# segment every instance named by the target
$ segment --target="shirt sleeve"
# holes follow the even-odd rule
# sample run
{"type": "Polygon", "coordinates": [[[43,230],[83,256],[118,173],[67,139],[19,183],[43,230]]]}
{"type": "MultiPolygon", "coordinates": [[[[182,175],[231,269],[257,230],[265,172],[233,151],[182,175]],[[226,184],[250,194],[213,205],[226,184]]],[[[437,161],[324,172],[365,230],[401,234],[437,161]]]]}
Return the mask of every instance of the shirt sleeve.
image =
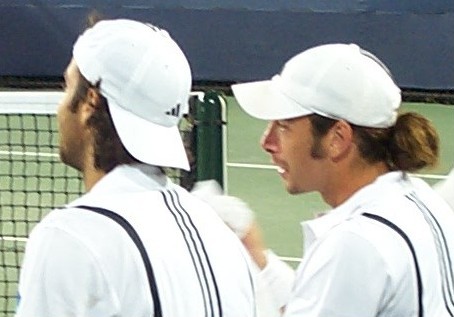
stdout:
{"type": "Polygon", "coordinates": [[[279,316],[282,308],[286,305],[289,299],[295,276],[294,270],[288,265],[277,257],[275,253],[271,250],[267,250],[266,253],[267,263],[264,269],[259,272],[256,276],[256,292],[258,317],[279,316]]]}
{"type": "Polygon", "coordinates": [[[307,316],[316,317],[349,317],[353,316],[370,317],[376,317],[380,306],[380,302],[384,297],[384,292],[389,281],[386,266],[378,250],[375,249],[371,242],[352,232],[343,232],[329,236],[305,256],[297,273],[295,285],[291,298],[285,310],[285,317],[307,316]]]}
{"type": "Polygon", "coordinates": [[[36,317],[107,316],[113,316],[116,306],[109,294],[107,284],[95,259],[88,248],[77,239],[61,229],[49,227],[37,227],[31,235],[27,245],[23,264],[21,269],[16,317],[27,317],[32,316],[36,317]]]}

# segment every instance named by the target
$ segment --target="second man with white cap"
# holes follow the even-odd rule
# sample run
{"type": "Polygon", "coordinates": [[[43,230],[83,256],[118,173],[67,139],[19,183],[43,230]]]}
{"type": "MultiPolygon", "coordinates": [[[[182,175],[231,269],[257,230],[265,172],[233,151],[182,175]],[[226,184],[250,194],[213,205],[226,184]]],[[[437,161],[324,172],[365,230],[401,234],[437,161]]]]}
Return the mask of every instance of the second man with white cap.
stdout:
{"type": "Polygon", "coordinates": [[[416,113],[397,113],[401,100],[400,91],[384,64],[370,53],[353,44],[328,44],[309,49],[291,58],[285,65],[281,73],[269,80],[233,85],[233,92],[242,108],[253,117],[270,121],[261,141],[263,149],[269,153],[288,192],[294,194],[317,191],[332,208],[326,215],[303,223],[305,254],[296,274],[292,288],[282,289],[293,276],[286,273],[275,257],[263,250],[259,252],[261,240],[246,241],[257,264],[262,268],[261,277],[274,295],[275,300],[283,309],[285,317],[390,317],[454,316],[454,215],[444,200],[421,180],[410,177],[409,173],[435,164],[438,156],[438,135],[429,121],[416,113]]]}

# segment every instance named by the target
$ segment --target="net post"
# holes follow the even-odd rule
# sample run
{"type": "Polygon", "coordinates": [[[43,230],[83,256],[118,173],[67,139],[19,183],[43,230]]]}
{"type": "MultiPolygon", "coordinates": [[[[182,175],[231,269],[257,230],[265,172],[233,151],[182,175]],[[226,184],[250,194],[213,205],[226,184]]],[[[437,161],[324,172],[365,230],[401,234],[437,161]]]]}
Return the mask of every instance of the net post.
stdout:
{"type": "Polygon", "coordinates": [[[223,111],[222,106],[225,102],[220,94],[215,91],[210,90],[205,93],[202,98],[198,100],[195,105],[195,119],[196,161],[196,177],[197,181],[214,179],[224,188],[224,159],[223,136],[223,131],[225,122],[223,116],[223,111]]]}

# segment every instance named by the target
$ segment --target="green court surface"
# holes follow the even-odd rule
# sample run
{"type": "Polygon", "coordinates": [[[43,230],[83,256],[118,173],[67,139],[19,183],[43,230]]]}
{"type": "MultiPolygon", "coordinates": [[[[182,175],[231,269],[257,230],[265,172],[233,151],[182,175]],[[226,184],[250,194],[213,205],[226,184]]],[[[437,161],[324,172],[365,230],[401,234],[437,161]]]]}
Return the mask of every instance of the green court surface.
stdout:
{"type": "MultiPolygon", "coordinates": [[[[232,97],[228,97],[228,134],[227,141],[228,149],[227,153],[228,189],[229,193],[245,200],[256,213],[258,221],[262,228],[268,246],[281,256],[299,258],[302,254],[302,238],[300,222],[313,217],[317,213],[329,209],[318,194],[311,193],[294,196],[289,195],[284,189],[281,181],[275,169],[270,168],[270,157],[259,147],[259,141],[267,122],[252,118],[243,112],[232,97]]],[[[403,111],[413,111],[418,112],[431,119],[437,128],[440,135],[441,147],[441,160],[436,169],[421,171],[428,176],[425,180],[431,184],[435,183],[440,177],[445,176],[454,165],[454,106],[433,104],[405,103],[402,108],[403,111]]]]}

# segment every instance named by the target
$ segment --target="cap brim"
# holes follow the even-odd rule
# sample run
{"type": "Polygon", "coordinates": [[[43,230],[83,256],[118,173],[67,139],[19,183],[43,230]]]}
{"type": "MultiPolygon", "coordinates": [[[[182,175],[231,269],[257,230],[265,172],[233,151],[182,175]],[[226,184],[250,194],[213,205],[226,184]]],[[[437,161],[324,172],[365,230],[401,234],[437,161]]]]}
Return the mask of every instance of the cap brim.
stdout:
{"type": "Polygon", "coordinates": [[[279,91],[275,86],[272,80],[266,80],[232,85],[232,90],[235,97],[241,107],[250,115],[259,119],[268,120],[280,120],[294,118],[311,114],[313,112],[303,107],[299,104],[279,91]]]}
{"type": "Polygon", "coordinates": [[[179,168],[189,172],[190,168],[183,142],[179,131],[178,126],[168,127],[164,127],[150,122],[139,117],[117,105],[114,101],[108,99],[109,108],[115,128],[123,144],[130,154],[138,160],[145,163],[157,166],[179,168]]]}

